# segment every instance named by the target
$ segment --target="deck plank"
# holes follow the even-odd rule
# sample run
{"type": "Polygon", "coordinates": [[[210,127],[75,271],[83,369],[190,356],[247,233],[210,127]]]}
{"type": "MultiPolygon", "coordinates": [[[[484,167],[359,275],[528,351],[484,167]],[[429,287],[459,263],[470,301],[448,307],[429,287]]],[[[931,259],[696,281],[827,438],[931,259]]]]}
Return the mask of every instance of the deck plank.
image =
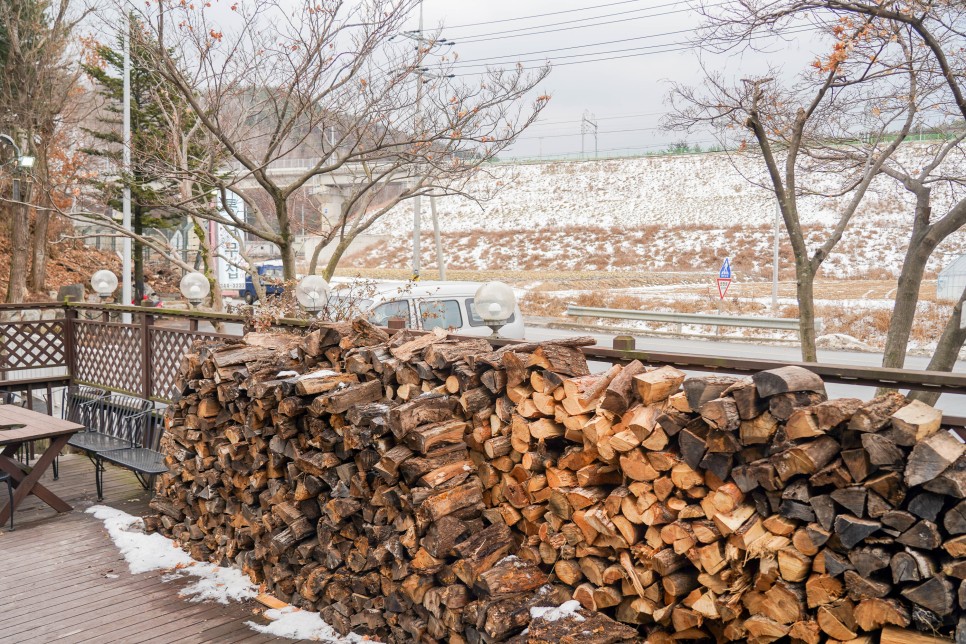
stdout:
{"type": "Polygon", "coordinates": [[[83,455],[62,455],[59,480],[54,481],[49,470],[41,482],[75,509],[61,515],[33,497],[25,501],[15,514],[16,530],[11,532],[0,526],[0,560],[4,565],[0,590],[0,629],[6,641],[29,642],[212,642],[294,642],[257,633],[244,624],[249,620],[260,621],[254,601],[223,605],[213,602],[190,602],[177,594],[195,578],[187,577],[165,582],[161,571],[132,575],[101,522],[83,511],[99,502],[134,515],[147,514],[150,495],[129,471],[109,466],[105,474],[105,501],[98,502],[95,491],[93,465],[83,455]]]}

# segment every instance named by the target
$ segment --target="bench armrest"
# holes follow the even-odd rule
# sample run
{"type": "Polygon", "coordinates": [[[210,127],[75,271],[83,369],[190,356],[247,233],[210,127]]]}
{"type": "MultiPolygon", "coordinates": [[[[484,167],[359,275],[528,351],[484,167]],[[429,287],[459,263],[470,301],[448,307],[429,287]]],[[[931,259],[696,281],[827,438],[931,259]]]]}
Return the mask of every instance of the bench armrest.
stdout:
{"type": "Polygon", "coordinates": [[[147,417],[154,411],[152,408],[121,418],[120,421],[123,424],[129,424],[131,428],[130,434],[132,443],[136,446],[142,448],[144,447],[146,428],[147,430],[146,421],[147,417]]]}

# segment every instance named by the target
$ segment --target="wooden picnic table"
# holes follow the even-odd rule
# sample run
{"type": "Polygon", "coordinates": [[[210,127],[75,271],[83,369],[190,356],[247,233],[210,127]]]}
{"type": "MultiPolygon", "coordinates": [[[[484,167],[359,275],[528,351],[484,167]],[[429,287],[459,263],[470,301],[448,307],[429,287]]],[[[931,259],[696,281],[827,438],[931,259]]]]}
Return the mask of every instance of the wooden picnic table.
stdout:
{"type": "Polygon", "coordinates": [[[71,436],[84,429],[82,425],[13,405],[0,405],[0,470],[9,474],[15,484],[12,507],[7,503],[0,511],[0,525],[7,524],[12,513],[31,493],[59,512],[71,511],[72,507],[40,483],[40,479],[53,462],[55,458],[66,445],[71,436]],[[14,457],[19,448],[26,443],[42,439],[50,439],[50,445],[31,467],[27,467],[14,457]],[[8,429],[3,428],[10,425],[21,426],[8,429]]]}

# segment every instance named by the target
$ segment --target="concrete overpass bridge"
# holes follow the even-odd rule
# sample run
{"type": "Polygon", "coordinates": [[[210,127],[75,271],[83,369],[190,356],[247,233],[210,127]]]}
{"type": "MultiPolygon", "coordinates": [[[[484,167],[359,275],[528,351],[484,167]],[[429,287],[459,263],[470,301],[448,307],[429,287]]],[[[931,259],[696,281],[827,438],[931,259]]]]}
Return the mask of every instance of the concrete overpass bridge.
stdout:
{"type": "MultiPolygon", "coordinates": [[[[358,162],[342,166],[334,172],[312,176],[302,187],[304,197],[313,207],[312,217],[321,216],[328,226],[337,225],[344,202],[351,195],[353,187],[365,176],[358,162]]],[[[267,168],[268,176],[283,186],[299,178],[318,162],[315,158],[293,158],[274,160],[267,168]]],[[[240,177],[232,186],[232,190],[240,193],[259,190],[260,186],[248,170],[235,161],[227,169],[237,171],[240,177]]],[[[378,208],[399,194],[412,181],[407,178],[387,183],[380,191],[380,196],[372,203],[371,208],[378,208]]],[[[274,245],[255,238],[247,239],[249,252],[257,256],[275,256],[278,252],[274,245]]],[[[300,235],[297,244],[297,253],[306,258],[310,258],[320,238],[310,235],[300,235]]],[[[382,240],[380,236],[360,235],[349,248],[349,253],[382,240]]],[[[324,261],[331,253],[331,249],[324,249],[320,255],[320,261],[324,261]]],[[[303,213],[304,228],[324,223],[305,220],[303,213]]],[[[298,220],[299,213],[295,212],[291,215],[298,220]]]]}

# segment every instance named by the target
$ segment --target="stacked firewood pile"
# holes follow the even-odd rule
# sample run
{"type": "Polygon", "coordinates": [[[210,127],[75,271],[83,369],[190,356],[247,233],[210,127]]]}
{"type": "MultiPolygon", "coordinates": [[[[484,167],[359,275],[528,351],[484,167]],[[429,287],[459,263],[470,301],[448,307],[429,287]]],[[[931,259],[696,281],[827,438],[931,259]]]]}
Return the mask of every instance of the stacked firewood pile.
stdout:
{"type": "Polygon", "coordinates": [[[591,376],[580,348],[591,339],[513,345],[495,352],[485,340],[451,340],[440,334],[390,336],[359,321],[329,325],[304,337],[252,334],[243,342],[204,345],[185,357],[180,376],[183,396],[171,409],[164,445],[171,471],[160,480],[151,526],[176,539],[197,559],[239,565],[281,600],[316,611],[341,632],[363,632],[388,641],[616,642],[647,637],[650,642],[705,639],[720,641],[847,641],[869,635],[884,642],[929,641],[927,635],[965,634],[966,595],[966,445],[940,427],[941,412],[893,393],[865,403],[856,399],[827,400],[822,380],[808,371],[790,366],[744,378],[717,376],[690,378],[672,367],[655,368],[636,362],[591,376]]]}

